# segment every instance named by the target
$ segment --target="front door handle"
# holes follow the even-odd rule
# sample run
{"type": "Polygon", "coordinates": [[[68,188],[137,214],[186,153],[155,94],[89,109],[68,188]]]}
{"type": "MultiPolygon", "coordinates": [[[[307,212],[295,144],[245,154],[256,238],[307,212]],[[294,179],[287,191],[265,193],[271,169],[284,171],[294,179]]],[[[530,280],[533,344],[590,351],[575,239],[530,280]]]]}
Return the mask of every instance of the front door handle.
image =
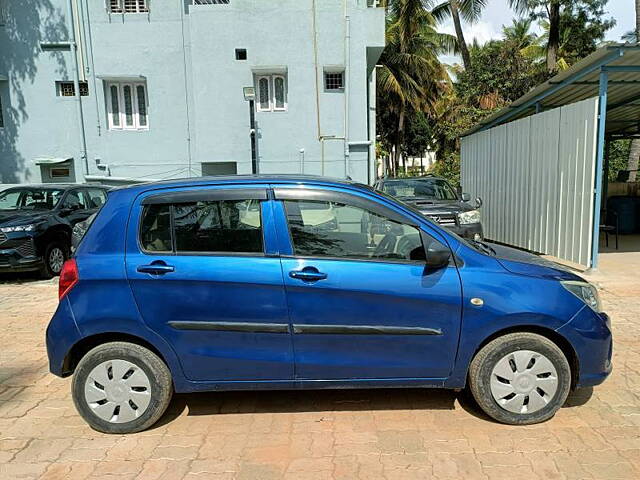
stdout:
{"type": "Polygon", "coordinates": [[[301,270],[295,270],[288,273],[291,278],[302,280],[306,282],[314,282],[325,279],[329,276],[325,273],[321,273],[314,267],[306,267],[301,270]]]}
{"type": "Polygon", "coordinates": [[[162,275],[173,272],[175,271],[175,267],[168,265],[162,261],[156,261],[149,265],[144,265],[136,267],[139,273],[146,273],[156,275],[162,275]]]}

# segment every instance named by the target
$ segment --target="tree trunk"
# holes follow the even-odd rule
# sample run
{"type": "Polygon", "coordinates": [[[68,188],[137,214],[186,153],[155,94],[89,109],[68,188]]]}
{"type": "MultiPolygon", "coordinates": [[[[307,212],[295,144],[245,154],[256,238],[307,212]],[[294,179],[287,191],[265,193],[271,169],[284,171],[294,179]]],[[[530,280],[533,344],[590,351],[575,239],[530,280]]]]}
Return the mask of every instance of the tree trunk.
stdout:
{"type": "Polygon", "coordinates": [[[560,41],[560,4],[559,0],[556,0],[551,3],[549,11],[549,37],[547,49],[547,65],[548,71],[552,72],[557,69],[557,60],[560,41]]]}
{"type": "Polygon", "coordinates": [[[627,169],[630,171],[628,181],[631,182],[635,182],[638,177],[637,172],[639,164],[640,154],[640,139],[635,139],[631,141],[631,146],[628,161],[627,169]]]}
{"type": "Polygon", "coordinates": [[[449,4],[459,46],[465,70],[469,70],[471,67],[471,60],[469,51],[465,40],[460,18],[459,11],[459,7],[458,0],[450,0],[449,4]]]}
{"type": "Polygon", "coordinates": [[[398,129],[396,137],[395,152],[394,151],[395,157],[394,162],[396,166],[396,177],[398,171],[400,168],[400,156],[402,141],[404,138],[404,106],[400,108],[400,114],[398,117],[398,129]]]}
{"type": "Polygon", "coordinates": [[[635,27],[636,35],[636,41],[640,41],[640,0],[636,0],[635,2],[636,18],[636,29],[635,27]]]}

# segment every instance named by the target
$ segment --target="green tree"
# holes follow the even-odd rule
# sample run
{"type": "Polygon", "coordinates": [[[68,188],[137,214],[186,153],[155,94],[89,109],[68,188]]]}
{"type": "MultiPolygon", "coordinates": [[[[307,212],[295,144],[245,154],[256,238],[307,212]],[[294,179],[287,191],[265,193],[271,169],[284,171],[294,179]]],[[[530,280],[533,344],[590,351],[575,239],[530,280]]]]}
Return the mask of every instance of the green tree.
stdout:
{"type": "Polygon", "coordinates": [[[459,73],[456,88],[458,95],[466,101],[469,106],[490,110],[504,106],[518,99],[539,83],[547,79],[549,75],[536,62],[522,54],[519,50],[514,48],[509,40],[494,40],[482,45],[474,45],[471,50],[472,60],[472,69],[459,73]]]}
{"type": "Polygon", "coordinates": [[[450,88],[449,78],[445,67],[438,59],[439,55],[455,51],[456,44],[455,37],[439,33],[436,29],[436,21],[430,11],[425,8],[426,2],[422,0],[395,0],[390,3],[387,27],[387,45],[379,61],[382,67],[378,72],[378,92],[379,110],[382,114],[381,124],[389,128],[384,136],[394,147],[393,165],[395,169],[399,162],[403,144],[407,114],[412,111],[429,111],[443,92],[450,88]]]}
{"type": "Polygon", "coordinates": [[[551,72],[555,72],[563,65],[561,53],[561,47],[565,50],[564,64],[574,63],[575,59],[582,58],[595,49],[596,43],[604,37],[604,33],[614,25],[615,21],[611,19],[604,19],[605,7],[609,0],[509,0],[509,4],[520,14],[528,14],[532,19],[541,21],[546,31],[544,37],[544,51],[547,69],[551,72]]]}
{"type": "Polygon", "coordinates": [[[514,19],[514,18],[511,25],[507,26],[502,25],[502,32],[504,41],[512,48],[515,50],[520,51],[538,43],[538,37],[535,33],[531,32],[531,28],[533,20],[529,18],[514,19]]]}

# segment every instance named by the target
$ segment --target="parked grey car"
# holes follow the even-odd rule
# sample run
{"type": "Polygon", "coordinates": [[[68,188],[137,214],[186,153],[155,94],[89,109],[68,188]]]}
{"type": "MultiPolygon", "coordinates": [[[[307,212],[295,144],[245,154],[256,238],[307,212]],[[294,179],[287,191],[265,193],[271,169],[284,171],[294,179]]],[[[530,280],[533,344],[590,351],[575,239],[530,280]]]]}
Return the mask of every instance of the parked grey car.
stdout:
{"type": "Polygon", "coordinates": [[[378,190],[394,197],[412,206],[437,223],[463,237],[477,240],[481,240],[483,236],[480,210],[482,203],[480,198],[476,199],[475,205],[469,204],[470,196],[465,193],[459,194],[449,183],[446,179],[432,176],[405,178],[383,178],[378,180],[374,187],[378,190]]]}

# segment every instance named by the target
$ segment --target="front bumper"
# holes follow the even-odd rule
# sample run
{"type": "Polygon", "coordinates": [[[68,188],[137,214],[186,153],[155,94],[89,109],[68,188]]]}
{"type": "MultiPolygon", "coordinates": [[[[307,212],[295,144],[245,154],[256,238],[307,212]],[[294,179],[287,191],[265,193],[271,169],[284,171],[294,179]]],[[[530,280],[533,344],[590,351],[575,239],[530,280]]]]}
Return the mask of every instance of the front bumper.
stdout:
{"type": "Polygon", "coordinates": [[[39,269],[43,264],[43,259],[37,255],[34,240],[30,237],[20,239],[11,239],[0,244],[0,272],[11,272],[30,271],[39,269]]]}
{"type": "Polygon", "coordinates": [[[586,387],[595,386],[603,383],[612,371],[612,359],[613,343],[609,316],[604,313],[597,313],[585,305],[572,320],[556,331],[569,340],[577,356],[578,370],[576,377],[576,387],[586,387]]]}
{"type": "Polygon", "coordinates": [[[476,235],[479,235],[479,240],[483,240],[483,231],[482,226],[479,222],[475,224],[461,225],[440,225],[443,227],[451,231],[464,238],[472,239],[476,239],[476,235]]]}

